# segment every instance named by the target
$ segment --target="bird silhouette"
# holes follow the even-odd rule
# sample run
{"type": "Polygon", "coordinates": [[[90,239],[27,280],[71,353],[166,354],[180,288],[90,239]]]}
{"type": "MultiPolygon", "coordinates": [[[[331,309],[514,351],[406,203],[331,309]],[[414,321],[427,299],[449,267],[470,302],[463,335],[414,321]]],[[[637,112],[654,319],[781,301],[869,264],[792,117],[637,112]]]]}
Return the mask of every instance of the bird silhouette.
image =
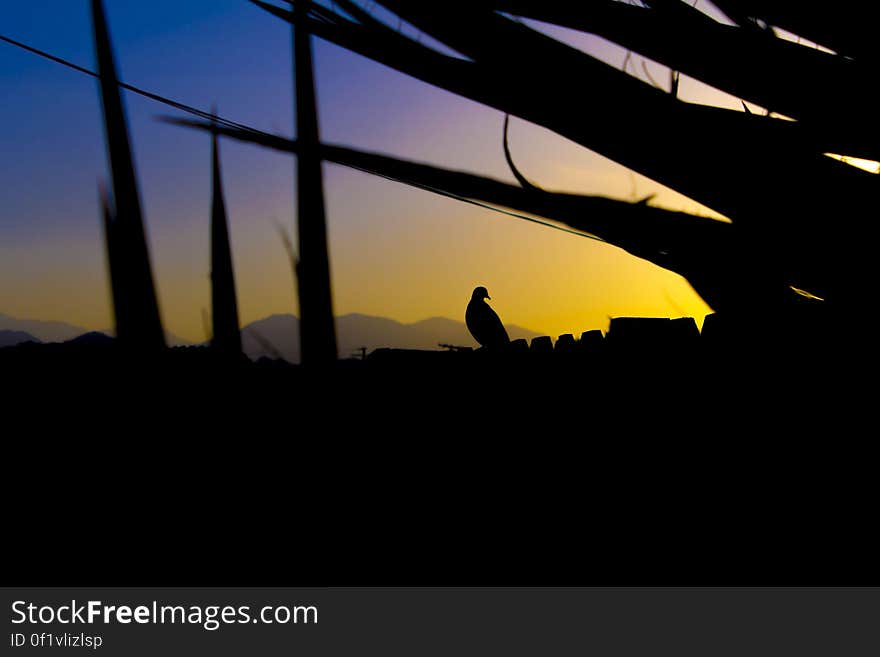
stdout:
{"type": "Polygon", "coordinates": [[[474,289],[466,310],[465,317],[467,327],[475,340],[485,348],[494,349],[506,346],[510,341],[508,334],[498,315],[484,300],[490,299],[487,289],[481,286],[474,289]]]}

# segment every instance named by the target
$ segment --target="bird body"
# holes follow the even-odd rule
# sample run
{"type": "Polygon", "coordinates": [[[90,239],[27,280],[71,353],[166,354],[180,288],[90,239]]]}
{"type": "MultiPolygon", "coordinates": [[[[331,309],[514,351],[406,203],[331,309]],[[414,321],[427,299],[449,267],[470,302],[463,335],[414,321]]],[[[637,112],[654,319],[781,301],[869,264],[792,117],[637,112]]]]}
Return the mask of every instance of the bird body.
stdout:
{"type": "Polygon", "coordinates": [[[508,334],[498,315],[484,300],[490,298],[485,287],[477,287],[473,292],[465,314],[466,325],[474,339],[482,346],[491,349],[505,347],[510,341],[508,334]]]}

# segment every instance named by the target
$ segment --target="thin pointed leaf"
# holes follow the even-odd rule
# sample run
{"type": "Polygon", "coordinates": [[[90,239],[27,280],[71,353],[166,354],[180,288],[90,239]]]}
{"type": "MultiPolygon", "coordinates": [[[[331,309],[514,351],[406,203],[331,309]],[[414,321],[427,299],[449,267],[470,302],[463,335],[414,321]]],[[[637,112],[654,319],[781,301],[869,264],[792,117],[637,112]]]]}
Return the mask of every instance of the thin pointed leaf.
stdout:
{"type": "MultiPolygon", "coordinates": [[[[634,204],[601,197],[549,192],[528,189],[473,174],[445,169],[345,147],[323,144],[320,150],[322,157],[328,161],[432,191],[466,199],[472,199],[550,219],[590,234],[597,235],[635,255],[678,273],[687,279],[715,310],[753,306],[763,297],[773,296],[788,286],[773,263],[762,261],[756,253],[747,257],[748,271],[737,265],[751,247],[734,225],[647,205],[648,198],[634,204]]],[[[282,137],[223,127],[214,128],[208,123],[170,118],[171,123],[209,130],[237,139],[294,154],[299,151],[299,143],[282,137]]]]}
{"type": "MultiPolygon", "coordinates": [[[[297,280],[299,293],[301,357],[304,366],[325,366],[335,361],[338,356],[333,308],[326,224],[322,166],[319,150],[319,131],[312,56],[311,37],[302,21],[295,21],[294,26],[294,67],[297,132],[300,148],[297,163],[297,222],[299,242],[299,257],[297,280]]],[[[305,17],[309,4],[297,3],[294,11],[305,17]]]]}
{"type": "Polygon", "coordinates": [[[212,294],[212,325],[213,329],[212,346],[224,353],[233,354],[240,354],[242,349],[234,272],[228,229],[228,221],[222,183],[217,135],[212,134],[212,200],[211,223],[211,272],[212,294]]]}
{"type": "Polygon", "coordinates": [[[116,310],[118,338],[123,345],[138,350],[149,350],[165,346],[165,338],[159,314],[142,217],[140,198],[132,158],[126,117],[120,94],[117,75],[102,0],[91,0],[100,88],[112,182],[114,208],[110,244],[113,254],[111,258],[117,265],[113,285],[118,286],[116,310]]]}
{"type": "Polygon", "coordinates": [[[114,238],[114,231],[115,219],[112,214],[106,188],[102,183],[99,187],[99,201],[102,212],[102,225],[108,276],[110,282],[115,334],[119,336],[120,318],[124,321],[128,314],[124,306],[126,299],[124,292],[124,273],[120,257],[119,249],[114,238]]]}

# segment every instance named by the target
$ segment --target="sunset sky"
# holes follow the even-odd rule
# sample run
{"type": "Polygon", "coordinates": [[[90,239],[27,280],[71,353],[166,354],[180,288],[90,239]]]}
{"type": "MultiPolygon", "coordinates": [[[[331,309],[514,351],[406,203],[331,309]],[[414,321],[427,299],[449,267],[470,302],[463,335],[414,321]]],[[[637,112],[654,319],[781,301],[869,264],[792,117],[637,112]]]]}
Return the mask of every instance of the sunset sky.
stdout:
{"type": "MultiPolygon", "coordinates": [[[[332,165],[324,165],[335,307],[337,315],[356,312],[411,322],[438,315],[461,320],[473,287],[485,284],[503,321],[552,335],[607,327],[609,315],[702,316],[710,310],[683,279],[613,247],[332,165]]],[[[0,42],[1,120],[4,127],[0,166],[0,312],[22,318],[61,320],[95,329],[112,327],[96,185],[108,176],[96,80],[0,42]]],[[[243,0],[155,0],[148,2],[104,0],[122,80],[208,111],[216,103],[222,116],[268,131],[291,136],[293,121],[289,26],[243,0]]],[[[503,114],[397,73],[333,45],[315,40],[316,75],[322,139],[514,181],[505,164],[501,145],[503,114]]],[[[177,114],[170,108],[126,92],[126,102],[162,316],[167,330],[195,342],[206,339],[203,311],[209,311],[209,138],[204,134],[161,123],[156,117],[177,114]]],[[[221,151],[242,325],[274,313],[297,312],[292,273],[275,225],[294,227],[294,159],[237,142],[223,141],[221,151]]],[[[656,192],[655,205],[709,215],[710,210],[544,129],[513,118],[510,136],[512,153],[524,174],[546,188],[635,200],[656,192]]],[[[0,33],[94,69],[89,0],[32,0],[5,4],[0,11],[0,33]]],[[[622,65],[625,53],[594,37],[549,30],[612,63],[622,65]]],[[[684,99],[741,109],[739,102],[684,78],[679,93],[684,99]]],[[[651,62],[648,69],[660,84],[668,83],[668,73],[651,62]]],[[[641,75],[641,57],[635,56],[632,71],[641,75]]]]}

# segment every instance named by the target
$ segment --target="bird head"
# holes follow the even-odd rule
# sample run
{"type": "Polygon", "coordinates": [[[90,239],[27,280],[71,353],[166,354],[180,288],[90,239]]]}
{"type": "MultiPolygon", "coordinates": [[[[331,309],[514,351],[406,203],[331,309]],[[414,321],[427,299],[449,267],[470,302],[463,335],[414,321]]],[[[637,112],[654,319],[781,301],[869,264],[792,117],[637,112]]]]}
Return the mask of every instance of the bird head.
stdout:
{"type": "Polygon", "coordinates": [[[476,288],[475,288],[472,294],[472,300],[479,301],[485,299],[490,299],[487,289],[481,286],[476,288]]]}

